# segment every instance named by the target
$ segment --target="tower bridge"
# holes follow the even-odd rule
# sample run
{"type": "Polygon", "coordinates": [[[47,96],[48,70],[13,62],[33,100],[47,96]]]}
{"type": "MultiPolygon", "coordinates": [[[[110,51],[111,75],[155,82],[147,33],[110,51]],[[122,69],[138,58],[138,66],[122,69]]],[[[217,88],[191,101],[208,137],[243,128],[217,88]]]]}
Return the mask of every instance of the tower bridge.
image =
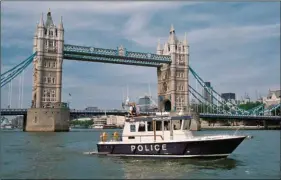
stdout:
{"type": "MultiPolygon", "coordinates": [[[[158,42],[156,53],[152,53],[132,52],[121,46],[114,49],[108,49],[86,46],[65,44],[64,34],[65,32],[62,17],[57,26],[53,22],[50,10],[44,22],[43,13],[36,27],[33,43],[33,54],[25,60],[11,69],[1,75],[1,88],[8,84],[20,74],[28,65],[33,64],[33,78],[31,107],[23,112],[26,113],[25,131],[69,131],[69,121],[70,113],[81,113],[71,111],[66,103],[62,102],[62,72],[63,60],[71,60],[95,62],[108,63],[139,66],[155,67],[157,71],[158,85],[158,106],[161,111],[177,111],[181,109],[185,110],[189,110],[190,94],[200,102],[209,107],[213,110],[211,115],[206,112],[202,115],[213,118],[217,114],[221,116],[222,114],[231,115],[261,115],[261,111],[256,110],[250,111],[243,110],[233,104],[229,105],[222,101],[220,95],[212,88],[206,86],[203,80],[189,65],[189,45],[187,39],[187,34],[181,41],[177,38],[175,30],[171,25],[167,42],[162,45],[158,42]],[[189,71],[200,85],[216,101],[208,102],[198,93],[200,91],[193,88],[189,85],[189,71]]],[[[1,111],[2,115],[11,111],[1,111]]]]}
{"type": "MultiPolygon", "coordinates": [[[[156,54],[150,53],[132,52],[121,46],[116,49],[107,49],[74,45],[64,44],[64,29],[62,17],[57,27],[53,22],[51,12],[49,11],[45,22],[42,15],[36,29],[33,44],[33,55],[25,61],[21,67],[17,72],[21,71],[33,61],[33,76],[32,99],[31,108],[27,110],[27,116],[26,131],[63,131],[68,130],[69,109],[66,104],[62,102],[61,93],[62,95],[62,70],[63,60],[72,60],[96,62],[130,65],[154,67],[157,67],[158,85],[159,105],[166,111],[174,110],[188,106],[189,99],[188,92],[188,65],[189,61],[187,40],[179,41],[175,33],[175,29],[171,26],[168,42],[167,41],[162,49],[159,41],[156,54]],[[181,89],[176,89],[178,85],[181,89]]],[[[16,73],[8,74],[1,74],[1,87],[10,82],[16,73]]]]}

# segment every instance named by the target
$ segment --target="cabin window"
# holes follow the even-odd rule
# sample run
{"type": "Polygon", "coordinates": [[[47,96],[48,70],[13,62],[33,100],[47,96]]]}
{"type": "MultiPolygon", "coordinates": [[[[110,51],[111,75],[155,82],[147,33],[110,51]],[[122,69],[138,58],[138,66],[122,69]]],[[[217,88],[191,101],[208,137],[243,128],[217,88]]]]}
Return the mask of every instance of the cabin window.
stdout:
{"type": "Polygon", "coordinates": [[[139,123],[138,132],[145,132],[145,123],[139,123]]]}
{"type": "Polygon", "coordinates": [[[153,129],[152,122],[147,122],[147,131],[153,131],[153,129]]]}
{"type": "Polygon", "coordinates": [[[156,131],[162,131],[162,121],[156,121],[156,131]]]}
{"type": "Polygon", "coordinates": [[[173,123],[173,130],[180,130],[181,124],[180,120],[174,120],[173,123]]]}
{"type": "Polygon", "coordinates": [[[164,130],[170,130],[170,121],[164,121],[164,130]]]}
{"type": "Polygon", "coordinates": [[[136,131],[135,124],[131,124],[130,127],[130,132],[135,132],[136,131]]]}
{"type": "Polygon", "coordinates": [[[128,139],[135,139],[135,136],[129,136],[128,139]]]}
{"type": "MultiPolygon", "coordinates": [[[[183,126],[182,130],[189,130],[190,126],[191,120],[184,120],[183,122],[183,126]]],[[[182,120],[181,119],[181,121],[182,121],[182,120]]]]}

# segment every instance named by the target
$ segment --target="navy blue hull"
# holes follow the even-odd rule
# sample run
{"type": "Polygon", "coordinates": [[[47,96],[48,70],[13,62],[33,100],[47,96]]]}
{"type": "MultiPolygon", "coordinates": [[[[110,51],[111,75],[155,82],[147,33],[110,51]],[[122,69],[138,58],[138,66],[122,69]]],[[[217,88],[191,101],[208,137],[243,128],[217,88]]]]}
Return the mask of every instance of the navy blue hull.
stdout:
{"type": "Polygon", "coordinates": [[[150,143],[128,144],[97,144],[98,152],[99,154],[103,154],[119,156],[155,157],[168,157],[173,158],[173,157],[177,158],[182,157],[182,158],[187,157],[207,157],[211,158],[222,157],[226,157],[234,151],[245,138],[246,137],[237,137],[239,138],[227,139],[214,140],[198,141],[171,142],[159,143],[150,143]]]}

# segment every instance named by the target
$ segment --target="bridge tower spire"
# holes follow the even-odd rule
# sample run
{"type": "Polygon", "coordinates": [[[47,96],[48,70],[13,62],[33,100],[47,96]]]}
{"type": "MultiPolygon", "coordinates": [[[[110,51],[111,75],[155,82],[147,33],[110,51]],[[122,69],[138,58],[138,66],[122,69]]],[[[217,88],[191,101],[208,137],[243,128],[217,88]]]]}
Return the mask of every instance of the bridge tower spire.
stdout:
{"type": "MultiPolygon", "coordinates": [[[[188,110],[189,106],[188,80],[188,76],[189,54],[188,49],[189,49],[186,35],[183,41],[178,40],[176,34],[175,29],[172,24],[169,33],[168,41],[164,44],[163,55],[170,55],[172,60],[171,64],[167,65],[163,65],[163,66],[157,69],[158,81],[158,92],[159,106],[162,110],[167,111],[173,111],[188,110]]],[[[156,52],[159,52],[158,48],[156,52]]]]}
{"type": "Polygon", "coordinates": [[[158,55],[162,55],[163,51],[161,48],[161,44],[160,39],[158,39],[157,52],[156,52],[158,55]]]}
{"type": "Polygon", "coordinates": [[[57,27],[53,21],[51,12],[49,8],[45,23],[43,17],[43,13],[37,26],[36,31],[34,36],[33,51],[38,53],[35,57],[33,63],[34,64],[33,71],[32,105],[28,111],[26,129],[28,131],[69,131],[69,125],[67,121],[69,118],[69,109],[65,107],[67,103],[62,103],[61,92],[62,94],[62,67],[63,59],[64,37],[64,31],[62,18],[57,27]]]}

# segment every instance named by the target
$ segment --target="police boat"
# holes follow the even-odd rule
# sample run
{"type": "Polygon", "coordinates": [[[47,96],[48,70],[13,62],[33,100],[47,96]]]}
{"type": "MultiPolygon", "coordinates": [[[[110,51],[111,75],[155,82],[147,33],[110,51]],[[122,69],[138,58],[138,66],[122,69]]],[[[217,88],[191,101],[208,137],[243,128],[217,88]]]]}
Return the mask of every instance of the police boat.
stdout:
{"type": "Polygon", "coordinates": [[[101,136],[101,140],[97,144],[97,154],[110,156],[133,157],[166,158],[210,158],[214,159],[227,157],[233,152],[246,137],[247,136],[229,135],[195,136],[190,130],[191,118],[193,117],[186,115],[178,115],[174,116],[166,115],[156,116],[127,117],[124,126],[121,136],[116,132],[114,132],[113,137],[109,138],[108,134],[104,132],[101,136]]]}

